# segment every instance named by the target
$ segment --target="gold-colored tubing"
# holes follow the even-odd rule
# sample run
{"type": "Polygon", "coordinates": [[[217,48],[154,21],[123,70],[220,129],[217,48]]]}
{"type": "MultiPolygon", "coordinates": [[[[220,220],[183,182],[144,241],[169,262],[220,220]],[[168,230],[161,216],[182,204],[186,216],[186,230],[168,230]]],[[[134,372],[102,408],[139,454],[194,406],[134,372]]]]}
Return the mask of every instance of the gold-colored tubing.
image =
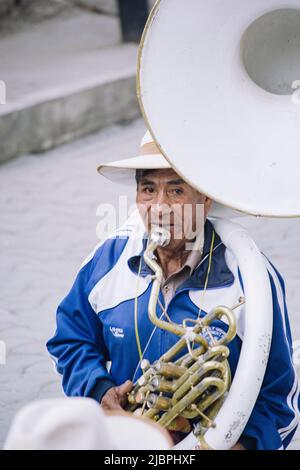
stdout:
{"type": "Polygon", "coordinates": [[[150,368],[139,378],[135,384],[133,390],[129,393],[132,395],[133,395],[138,391],[140,390],[141,386],[145,386],[151,378],[153,374],[154,373],[153,368],[150,368]],[[143,385],[141,385],[141,380],[143,383],[143,385]]]}
{"type": "Polygon", "coordinates": [[[183,396],[187,394],[192,387],[199,383],[205,374],[211,371],[217,371],[220,373],[221,377],[225,377],[227,370],[224,364],[217,361],[208,361],[195,371],[193,375],[192,374],[186,382],[179,388],[176,391],[173,395],[172,400],[173,404],[179,401],[183,396]]]}
{"type": "Polygon", "coordinates": [[[229,350],[227,346],[220,344],[216,344],[215,346],[211,346],[205,353],[201,354],[201,348],[196,348],[193,352],[193,357],[188,353],[174,363],[183,367],[189,367],[195,362],[195,358],[198,358],[198,361],[201,360],[205,361],[213,357],[220,356],[218,359],[224,361],[229,355],[229,350]]]}
{"type": "MultiPolygon", "coordinates": [[[[236,322],[234,314],[231,309],[224,306],[219,306],[214,309],[209,313],[202,319],[202,325],[196,325],[193,331],[197,334],[201,332],[203,327],[209,327],[214,320],[222,318],[222,316],[226,316],[228,320],[229,326],[227,333],[218,341],[216,343],[217,346],[226,345],[235,337],[236,333],[236,322]]],[[[164,360],[169,360],[179,352],[185,348],[186,344],[185,340],[181,339],[167,353],[163,356],[164,360]]],[[[187,355],[176,361],[176,365],[189,366],[193,361],[193,357],[192,359],[190,355],[187,355]],[[187,359],[187,362],[184,362],[185,358],[187,359]]],[[[202,343],[202,347],[196,348],[193,352],[195,356],[199,356],[203,354],[209,347],[206,341],[206,344],[202,343]]],[[[228,358],[229,352],[226,355],[228,358]]],[[[199,334],[197,338],[201,337],[199,334]]]]}
{"type": "Polygon", "coordinates": [[[179,325],[159,319],[156,314],[157,302],[163,277],[162,269],[156,261],[154,252],[158,246],[163,246],[162,241],[158,242],[159,238],[151,238],[144,255],[145,261],[155,274],[149,301],[148,313],[151,322],[159,328],[168,331],[181,337],[174,346],[161,357],[157,365],[144,372],[143,379],[137,382],[132,393],[134,397],[138,392],[147,401],[147,405],[150,409],[146,411],[145,415],[156,420],[165,427],[171,424],[177,416],[185,416],[189,418],[199,416],[203,421],[206,417],[199,415],[206,410],[207,419],[212,420],[214,411],[219,409],[224,400],[224,393],[229,389],[230,381],[230,368],[226,359],[229,353],[228,347],[223,346],[233,339],[236,333],[236,323],[234,314],[229,308],[221,306],[217,307],[206,315],[193,329],[194,336],[186,337],[187,332],[191,330],[179,325]],[[226,334],[212,346],[201,336],[204,327],[208,328],[214,320],[221,319],[224,315],[227,319],[229,326],[226,334]],[[176,355],[186,348],[188,340],[199,346],[193,350],[193,356],[187,354],[173,364],[169,364],[176,355]],[[159,392],[170,393],[174,392],[173,399],[152,393],[153,387],[158,387],[159,392]],[[206,393],[210,387],[215,387],[214,392],[206,393]],[[158,374],[173,381],[159,378],[158,374]],[[191,407],[192,403],[196,405],[198,410],[191,407]],[[165,411],[163,416],[159,417],[161,411],[165,411]],[[205,377],[210,371],[211,377],[205,377]],[[196,402],[201,398],[201,403],[196,402]],[[222,379],[217,376],[221,375],[222,379]]]}
{"type": "Polygon", "coordinates": [[[172,363],[166,363],[159,361],[157,361],[154,365],[154,369],[162,376],[166,378],[177,378],[182,376],[186,371],[186,369],[182,367],[180,367],[172,363]]]}
{"type": "MultiPolygon", "coordinates": [[[[220,318],[225,315],[228,320],[229,324],[229,328],[226,334],[222,339],[215,343],[219,346],[226,344],[232,340],[236,333],[236,328],[235,319],[234,315],[232,311],[226,307],[221,306],[216,308],[202,320],[202,325],[196,325],[193,331],[197,335],[197,343],[202,345],[194,350],[194,355],[199,356],[205,353],[209,346],[206,340],[199,334],[202,330],[204,326],[209,327],[211,323],[215,320],[220,318]]],[[[168,352],[163,355],[161,359],[165,362],[169,361],[186,347],[186,343],[185,339],[180,339],[168,352]]],[[[189,358],[192,363],[193,359],[188,353],[187,355],[183,357],[176,361],[176,365],[181,365],[186,366],[187,364],[182,364],[185,358],[189,358]]],[[[225,356],[228,357],[228,351],[225,356]]]]}
{"type": "Polygon", "coordinates": [[[174,388],[175,382],[173,381],[169,381],[157,378],[154,378],[151,382],[152,387],[153,385],[154,391],[156,391],[166,393],[172,393],[174,392],[174,388]]]}
{"type": "Polygon", "coordinates": [[[145,416],[150,419],[155,420],[155,417],[159,414],[159,410],[158,410],[154,408],[151,408],[145,412],[142,416],[145,416]]]}
{"type": "Polygon", "coordinates": [[[228,344],[236,335],[236,321],[235,316],[232,310],[225,306],[218,306],[204,316],[201,323],[205,326],[209,326],[214,320],[218,319],[220,320],[224,315],[228,321],[228,329],[226,334],[220,340],[215,343],[218,344],[228,344]]]}
{"type": "MultiPolygon", "coordinates": [[[[129,396],[127,397],[129,405],[134,405],[138,404],[136,402],[135,395],[131,393],[127,395],[129,396]]],[[[131,407],[130,408],[131,410],[131,407]]]]}
{"type": "MultiPolygon", "coordinates": [[[[216,406],[221,407],[220,400],[223,404],[224,399],[223,394],[224,396],[224,387],[221,386],[215,391],[208,395],[206,399],[196,407],[211,420],[215,417],[214,411],[216,406]]],[[[200,415],[197,410],[191,411],[188,409],[181,413],[181,417],[182,416],[188,419],[194,419],[200,415]]],[[[200,416],[203,421],[203,417],[200,416]]]]}
{"type": "Polygon", "coordinates": [[[188,355],[186,355],[186,361],[185,365],[187,365],[186,373],[180,378],[176,382],[176,390],[187,381],[194,372],[198,370],[199,367],[207,361],[217,357],[216,356],[224,356],[224,360],[229,354],[229,349],[225,346],[221,345],[219,346],[214,346],[196,361],[188,355]],[[188,363],[187,362],[188,359],[190,359],[188,363]]]}
{"type": "Polygon", "coordinates": [[[147,406],[150,408],[154,408],[157,410],[169,410],[172,405],[171,399],[161,396],[153,394],[150,394],[147,400],[147,406]]]}
{"type": "Polygon", "coordinates": [[[217,388],[217,390],[216,390],[210,394],[199,404],[199,408],[202,412],[206,410],[209,407],[217,400],[223,396],[226,391],[226,388],[224,382],[220,379],[210,377],[205,379],[207,382],[207,388],[213,386],[217,388]]]}
{"type": "MultiPolygon", "coordinates": [[[[161,356],[161,360],[164,362],[169,362],[187,346],[185,338],[181,338],[178,342],[169,349],[165,354],[161,356]]],[[[203,354],[208,348],[208,344],[205,339],[199,335],[198,334],[196,343],[201,345],[195,350],[199,350],[198,355],[203,354]]],[[[180,362],[176,363],[176,365],[180,365],[180,362]]]]}
{"type": "MultiPolygon", "coordinates": [[[[223,378],[224,382],[223,383],[225,388],[219,387],[217,391],[213,392],[212,397],[212,401],[210,405],[207,401],[207,399],[202,401],[202,403],[197,404],[197,408],[198,408],[207,415],[210,419],[214,418],[222,406],[225,399],[225,394],[229,389],[231,381],[231,373],[229,364],[226,360],[223,364],[224,364],[226,368],[226,372],[223,378]],[[209,406],[209,411],[206,410],[209,406]]],[[[193,412],[188,409],[182,412],[181,415],[189,419],[193,419],[198,416],[198,412],[193,410],[193,412]]]]}
{"type": "Polygon", "coordinates": [[[146,396],[147,392],[151,392],[152,390],[152,388],[150,384],[148,382],[145,386],[138,388],[135,389],[130,392],[127,397],[129,403],[133,405],[134,404],[139,404],[143,403],[144,399],[146,396]]]}
{"type": "MultiPolygon", "coordinates": [[[[158,423],[164,427],[166,427],[180,414],[194,403],[196,403],[198,398],[206,391],[208,387],[215,386],[218,390],[218,392],[214,393],[208,397],[205,401],[205,406],[207,407],[217,399],[216,397],[220,396],[226,391],[224,383],[221,379],[210,377],[204,379],[198,384],[182,399],[177,403],[159,419],[158,423]]],[[[200,406],[204,408],[204,402],[200,406]]]]}

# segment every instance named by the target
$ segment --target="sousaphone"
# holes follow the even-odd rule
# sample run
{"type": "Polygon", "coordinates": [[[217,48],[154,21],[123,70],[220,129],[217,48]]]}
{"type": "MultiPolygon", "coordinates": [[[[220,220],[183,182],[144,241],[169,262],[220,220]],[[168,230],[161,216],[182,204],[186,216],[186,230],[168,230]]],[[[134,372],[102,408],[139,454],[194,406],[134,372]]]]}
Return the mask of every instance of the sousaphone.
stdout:
{"type": "MultiPolygon", "coordinates": [[[[245,305],[245,334],[239,362],[228,396],[214,420],[214,426],[207,430],[205,437],[206,445],[213,449],[229,449],[237,442],[248,420],[258,396],[265,372],[271,342],[273,309],[269,277],[262,255],[245,229],[226,218],[220,218],[224,210],[260,216],[279,217],[298,217],[300,212],[299,158],[300,148],[300,0],[252,0],[248,2],[237,0],[158,0],[149,17],[140,45],[138,63],[138,96],[145,121],[160,149],[177,173],[191,185],[214,200],[215,204],[212,221],[223,242],[234,254],[239,266],[244,283],[245,305]]],[[[192,449],[196,442],[192,432],[180,447],[192,449]]]]}

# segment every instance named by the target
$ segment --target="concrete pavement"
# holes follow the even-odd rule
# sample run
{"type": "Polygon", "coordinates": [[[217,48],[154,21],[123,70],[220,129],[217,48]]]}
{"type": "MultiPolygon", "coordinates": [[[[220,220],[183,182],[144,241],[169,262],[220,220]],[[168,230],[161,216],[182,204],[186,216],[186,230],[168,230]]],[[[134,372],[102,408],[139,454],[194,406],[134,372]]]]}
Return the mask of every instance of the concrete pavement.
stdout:
{"type": "Polygon", "coordinates": [[[121,44],[121,35],[119,19],[114,16],[102,15],[79,9],[75,9],[65,15],[35,24],[30,28],[2,37],[0,43],[0,80],[6,84],[6,105],[0,105],[0,163],[19,155],[41,152],[114,124],[134,119],[140,116],[136,93],[136,80],[137,44],[121,44]]]}

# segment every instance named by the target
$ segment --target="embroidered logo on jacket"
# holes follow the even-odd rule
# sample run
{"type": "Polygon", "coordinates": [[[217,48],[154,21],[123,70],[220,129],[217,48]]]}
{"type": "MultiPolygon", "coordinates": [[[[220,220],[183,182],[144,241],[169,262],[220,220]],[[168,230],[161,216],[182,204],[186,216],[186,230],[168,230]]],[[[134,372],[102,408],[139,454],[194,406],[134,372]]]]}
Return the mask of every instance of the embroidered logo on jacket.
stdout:
{"type": "Polygon", "coordinates": [[[123,328],[114,327],[110,327],[110,330],[113,335],[118,338],[124,338],[124,333],[123,328]]]}
{"type": "Polygon", "coordinates": [[[202,333],[202,335],[206,341],[207,341],[210,346],[212,345],[212,340],[211,336],[212,336],[214,340],[218,341],[224,337],[226,333],[220,328],[215,326],[211,326],[209,327],[210,335],[206,328],[202,333]]]}

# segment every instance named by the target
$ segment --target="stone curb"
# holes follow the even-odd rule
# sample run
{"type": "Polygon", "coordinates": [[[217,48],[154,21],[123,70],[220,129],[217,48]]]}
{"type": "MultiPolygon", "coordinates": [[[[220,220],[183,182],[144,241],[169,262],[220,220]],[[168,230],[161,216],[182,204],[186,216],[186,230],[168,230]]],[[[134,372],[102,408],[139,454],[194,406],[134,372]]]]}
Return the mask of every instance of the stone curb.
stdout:
{"type": "Polygon", "coordinates": [[[22,154],[35,153],[47,150],[80,137],[100,130],[105,127],[125,121],[130,121],[141,115],[136,95],[135,70],[133,69],[115,73],[112,77],[101,78],[80,84],[71,88],[62,88],[30,96],[21,102],[0,107],[0,162],[4,162],[22,154]]]}

